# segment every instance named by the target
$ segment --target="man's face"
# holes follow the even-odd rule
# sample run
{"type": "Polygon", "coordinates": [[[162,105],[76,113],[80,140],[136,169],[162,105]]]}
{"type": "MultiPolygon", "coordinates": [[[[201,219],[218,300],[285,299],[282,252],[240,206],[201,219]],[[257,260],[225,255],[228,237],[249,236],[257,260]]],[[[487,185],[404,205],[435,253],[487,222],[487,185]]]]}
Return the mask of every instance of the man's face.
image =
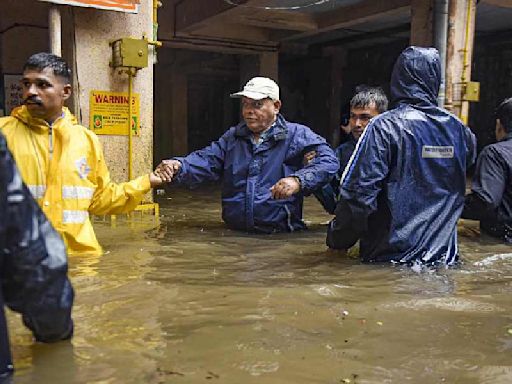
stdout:
{"type": "Polygon", "coordinates": [[[46,68],[40,71],[36,69],[28,69],[24,72],[23,77],[21,82],[23,91],[23,100],[31,116],[35,118],[40,118],[52,122],[62,114],[62,108],[66,99],[68,99],[71,93],[71,87],[61,76],[55,76],[51,68],[46,68]]]}
{"type": "Polygon", "coordinates": [[[372,103],[368,106],[364,107],[351,107],[350,114],[350,124],[351,132],[355,139],[358,140],[364,131],[370,120],[372,118],[378,115],[379,113],[374,103],[372,103]]]}
{"type": "Polygon", "coordinates": [[[241,102],[242,108],[242,115],[248,128],[254,133],[259,133],[270,127],[275,120],[281,106],[281,102],[278,100],[273,100],[268,98],[260,100],[255,100],[247,97],[243,97],[241,102]]]}

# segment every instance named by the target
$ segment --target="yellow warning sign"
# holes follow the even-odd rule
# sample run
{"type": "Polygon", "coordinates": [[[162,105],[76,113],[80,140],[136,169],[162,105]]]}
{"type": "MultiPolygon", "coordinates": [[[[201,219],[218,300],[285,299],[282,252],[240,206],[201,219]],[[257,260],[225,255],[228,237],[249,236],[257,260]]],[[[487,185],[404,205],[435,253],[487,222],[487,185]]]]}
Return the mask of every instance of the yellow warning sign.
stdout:
{"type": "MultiPolygon", "coordinates": [[[[92,90],[90,94],[90,127],[96,134],[121,135],[128,135],[128,116],[129,112],[128,97],[128,93],[122,93],[92,90]]],[[[133,94],[132,99],[132,112],[131,121],[132,135],[140,135],[140,99],[139,94],[133,94]]]]}

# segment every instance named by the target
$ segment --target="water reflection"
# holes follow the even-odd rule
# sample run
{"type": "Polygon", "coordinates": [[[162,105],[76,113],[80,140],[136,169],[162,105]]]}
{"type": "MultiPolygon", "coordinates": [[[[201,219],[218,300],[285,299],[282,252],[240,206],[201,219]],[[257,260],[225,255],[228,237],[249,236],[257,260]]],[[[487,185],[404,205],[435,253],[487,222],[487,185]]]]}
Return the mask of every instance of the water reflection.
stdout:
{"type": "Polygon", "coordinates": [[[310,231],[288,235],[253,236],[227,230],[221,222],[218,190],[201,191],[175,191],[161,201],[163,216],[159,227],[153,228],[150,218],[128,223],[119,220],[115,229],[104,223],[97,224],[97,232],[107,252],[102,258],[75,258],[71,260],[70,273],[77,292],[75,311],[76,335],[72,342],[47,346],[33,345],[27,332],[12,313],[9,318],[17,368],[16,383],[196,383],[201,382],[246,383],[511,383],[512,379],[511,349],[512,345],[512,283],[512,248],[480,238],[474,222],[462,222],[459,233],[464,262],[457,268],[419,274],[400,266],[362,264],[354,257],[342,257],[325,249],[323,223],[329,218],[312,198],[306,201],[306,219],[311,222],[310,231]]]}

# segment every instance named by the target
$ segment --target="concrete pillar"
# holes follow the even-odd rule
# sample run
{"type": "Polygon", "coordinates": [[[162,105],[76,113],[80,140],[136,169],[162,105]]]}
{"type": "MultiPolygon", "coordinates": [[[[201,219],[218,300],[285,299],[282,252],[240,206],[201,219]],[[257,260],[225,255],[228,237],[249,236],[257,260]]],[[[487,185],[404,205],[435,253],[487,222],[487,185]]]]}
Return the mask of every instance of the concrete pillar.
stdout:
{"type": "Polygon", "coordinates": [[[430,47],[433,43],[433,0],[411,0],[411,23],[410,44],[413,45],[425,47],[430,47]]]}
{"type": "Polygon", "coordinates": [[[338,146],[340,141],[340,127],[341,103],[341,96],[343,84],[343,72],[346,60],[346,52],[343,50],[338,50],[333,53],[331,61],[331,78],[330,109],[330,118],[328,135],[326,138],[328,141],[334,148],[338,146]]]}
{"type": "Polygon", "coordinates": [[[278,62],[278,52],[264,52],[257,55],[244,55],[240,57],[240,82],[242,87],[250,78],[257,76],[269,77],[278,82],[279,67],[278,62]]]}
{"type": "Polygon", "coordinates": [[[260,75],[259,71],[260,71],[259,59],[257,55],[241,55],[240,58],[240,86],[243,86],[247,81],[253,77],[260,75]]]}
{"type": "MultiPolygon", "coordinates": [[[[142,38],[143,34],[147,36],[152,36],[153,30],[152,20],[153,10],[151,0],[140,1],[139,14],[131,14],[101,10],[76,7],[74,9],[77,76],[79,87],[78,95],[83,125],[89,126],[89,99],[91,90],[99,90],[115,92],[128,92],[128,75],[120,74],[109,66],[112,54],[109,42],[124,37],[142,38]]],[[[153,167],[153,65],[150,59],[149,66],[137,72],[134,82],[134,92],[140,94],[140,116],[141,132],[139,137],[133,137],[133,173],[135,177],[149,172],[153,167]]],[[[119,182],[128,180],[128,136],[101,135],[100,139],[103,145],[107,165],[114,181],[119,182]]]]}
{"type": "Polygon", "coordinates": [[[172,121],[170,129],[172,152],[173,156],[184,155],[188,154],[188,85],[187,74],[174,66],[172,74],[172,86],[171,90],[172,108],[172,121]]]}
{"type": "Polygon", "coordinates": [[[451,110],[467,124],[469,112],[469,102],[462,102],[462,94],[464,90],[463,83],[471,80],[471,65],[472,61],[476,7],[476,0],[450,0],[449,19],[448,43],[447,52],[446,85],[446,108],[451,110]]]}
{"type": "Polygon", "coordinates": [[[74,7],[62,7],[61,11],[62,25],[62,57],[66,60],[72,71],[72,84],[73,88],[71,98],[67,100],[66,105],[79,121],[82,121],[82,117],[79,94],[80,90],[79,80],[77,76],[77,53],[75,41],[75,32],[74,7]]]}
{"type": "Polygon", "coordinates": [[[259,54],[259,74],[262,76],[271,78],[277,82],[278,82],[278,74],[279,70],[278,63],[278,52],[267,52],[259,54]]]}
{"type": "Polygon", "coordinates": [[[56,6],[52,6],[49,10],[48,20],[49,28],[49,38],[50,52],[58,56],[62,56],[62,20],[60,10],[60,8],[56,6]]]}

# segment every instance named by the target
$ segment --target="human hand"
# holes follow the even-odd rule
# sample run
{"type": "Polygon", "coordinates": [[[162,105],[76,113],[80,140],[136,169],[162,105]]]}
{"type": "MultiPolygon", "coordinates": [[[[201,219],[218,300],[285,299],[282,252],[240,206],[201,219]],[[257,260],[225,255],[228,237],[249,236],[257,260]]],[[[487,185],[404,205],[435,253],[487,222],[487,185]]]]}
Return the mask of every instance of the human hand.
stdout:
{"type": "Polygon", "coordinates": [[[151,172],[149,175],[149,179],[151,187],[151,188],[155,188],[160,186],[163,184],[163,180],[154,172],[151,172]]]}
{"type": "Polygon", "coordinates": [[[316,151],[312,150],[314,151],[310,151],[305,154],[303,160],[303,165],[306,166],[310,164],[312,162],[316,155],[316,151]]]}
{"type": "Polygon", "coordinates": [[[180,170],[181,166],[180,161],[176,160],[163,160],[157,167],[154,172],[156,176],[157,176],[163,181],[161,182],[166,182],[170,183],[180,170]]]}
{"type": "Polygon", "coordinates": [[[270,190],[273,198],[276,199],[285,199],[300,191],[301,186],[298,178],[293,176],[289,177],[281,178],[277,183],[272,186],[270,190]]]}

